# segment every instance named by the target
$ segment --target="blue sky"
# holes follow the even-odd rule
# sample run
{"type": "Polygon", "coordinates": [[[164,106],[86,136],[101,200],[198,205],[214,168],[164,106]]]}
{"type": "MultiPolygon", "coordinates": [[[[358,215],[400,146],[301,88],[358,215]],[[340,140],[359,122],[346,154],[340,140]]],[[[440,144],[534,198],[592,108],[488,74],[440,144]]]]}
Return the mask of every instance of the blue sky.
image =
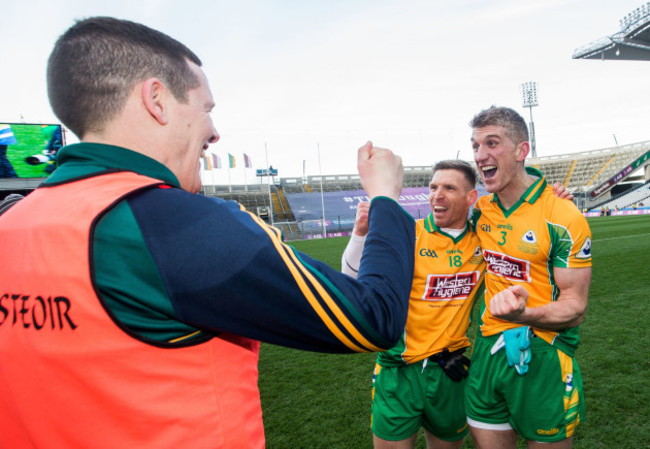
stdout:
{"type": "MultiPolygon", "coordinates": [[[[453,1],[380,0],[202,1],[29,1],[4,5],[0,28],[5,66],[0,74],[3,88],[0,121],[56,122],[46,98],[45,63],[55,40],[75,19],[95,15],[108,15],[138,21],[165,32],[189,46],[201,57],[217,104],[212,118],[223,139],[209,150],[221,156],[249,154],[256,169],[265,167],[267,150],[269,163],[280,170],[280,176],[302,176],[304,166],[308,175],[356,172],[356,149],[368,139],[401,155],[405,165],[429,165],[442,158],[471,159],[468,122],[474,113],[493,104],[513,107],[529,120],[529,111],[521,106],[520,84],[529,81],[537,81],[540,105],[533,110],[539,156],[611,147],[618,144],[650,140],[650,62],[626,62],[571,60],[575,48],[619,30],[619,20],[644,2],[636,0],[541,0],[453,1]]],[[[252,181],[252,173],[239,168],[230,171],[231,182],[252,181]]],[[[227,169],[208,173],[205,181],[226,182],[227,169]]]]}

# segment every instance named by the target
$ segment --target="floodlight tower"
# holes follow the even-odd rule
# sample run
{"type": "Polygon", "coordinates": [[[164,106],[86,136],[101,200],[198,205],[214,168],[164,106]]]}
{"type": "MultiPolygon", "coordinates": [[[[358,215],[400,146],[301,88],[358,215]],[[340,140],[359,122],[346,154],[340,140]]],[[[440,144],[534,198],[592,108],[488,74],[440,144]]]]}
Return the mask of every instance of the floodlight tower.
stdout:
{"type": "Polygon", "coordinates": [[[535,134],[532,110],[533,107],[538,106],[538,100],[537,87],[536,82],[530,82],[521,83],[521,87],[522,103],[523,107],[528,107],[530,112],[530,122],[529,124],[530,140],[532,152],[532,157],[537,157],[536,148],[535,134]]]}

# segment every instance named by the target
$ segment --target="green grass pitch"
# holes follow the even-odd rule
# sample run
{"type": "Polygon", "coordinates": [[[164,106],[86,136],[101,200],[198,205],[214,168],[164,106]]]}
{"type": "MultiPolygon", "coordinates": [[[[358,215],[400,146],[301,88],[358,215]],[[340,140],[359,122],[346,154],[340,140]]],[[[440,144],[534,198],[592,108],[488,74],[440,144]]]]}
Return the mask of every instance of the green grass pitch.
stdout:
{"type": "MultiPolygon", "coordinates": [[[[650,215],[619,217],[599,217],[589,219],[593,237],[593,271],[586,321],[580,326],[581,345],[576,355],[584,378],[587,411],[586,422],[579,426],[574,437],[574,448],[650,448],[650,334],[648,330],[650,282],[650,215]]],[[[370,387],[375,354],[334,355],[310,353],[263,344],[260,359],[260,386],[268,449],[321,448],[355,449],[372,447],[372,436],[369,429],[370,387]]],[[[325,240],[291,242],[293,247],[340,269],[340,258],[348,238],[334,238],[325,240]]],[[[425,448],[424,440],[421,434],[416,448],[425,448]]],[[[474,448],[468,437],[463,448],[474,448]]],[[[477,331],[471,326],[471,336],[477,331]]]]}
{"type": "Polygon", "coordinates": [[[40,126],[31,124],[27,125],[17,124],[12,124],[11,128],[18,142],[8,147],[7,156],[16,173],[19,178],[43,178],[50,175],[45,171],[46,164],[34,165],[29,165],[24,162],[24,158],[39,154],[46,148],[47,142],[42,135],[40,126]]]}

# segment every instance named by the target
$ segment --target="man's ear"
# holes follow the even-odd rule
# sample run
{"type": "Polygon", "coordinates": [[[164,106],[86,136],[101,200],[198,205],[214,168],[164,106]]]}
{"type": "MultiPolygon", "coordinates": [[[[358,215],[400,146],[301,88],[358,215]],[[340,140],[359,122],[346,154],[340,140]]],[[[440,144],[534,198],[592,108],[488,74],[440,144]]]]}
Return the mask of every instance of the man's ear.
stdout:
{"type": "Polygon", "coordinates": [[[472,189],[468,194],[467,198],[469,207],[470,206],[473,205],[477,200],[478,196],[478,192],[476,189],[472,189]]]}
{"type": "Polygon", "coordinates": [[[168,112],[165,101],[165,87],[159,79],[155,78],[149,78],[142,83],[141,92],[142,101],[145,108],[150,114],[159,124],[164,125],[168,124],[168,112]]]}
{"type": "Polygon", "coordinates": [[[516,161],[519,162],[523,162],[529,153],[530,151],[530,146],[528,142],[524,141],[518,144],[516,151],[516,161]]]}

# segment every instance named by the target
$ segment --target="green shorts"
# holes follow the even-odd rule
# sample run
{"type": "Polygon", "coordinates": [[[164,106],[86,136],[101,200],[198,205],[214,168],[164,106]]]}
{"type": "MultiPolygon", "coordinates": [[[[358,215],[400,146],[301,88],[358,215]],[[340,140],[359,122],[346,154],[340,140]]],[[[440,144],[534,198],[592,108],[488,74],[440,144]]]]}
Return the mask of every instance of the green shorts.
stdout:
{"type": "Polygon", "coordinates": [[[420,361],[412,364],[397,367],[376,365],[373,380],[371,429],[376,436],[384,440],[397,441],[408,438],[418,431],[421,426],[438,438],[447,441],[457,441],[463,438],[468,432],[463,400],[465,379],[460,382],[453,382],[436,363],[420,361]]]}
{"type": "Polygon", "coordinates": [[[468,418],[471,426],[499,429],[498,425],[508,424],[521,436],[529,440],[547,443],[561,441],[572,436],[577,425],[585,420],[585,408],[582,379],[576,360],[538,337],[531,338],[531,359],[528,373],[520,377],[514,367],[508,367],[504,348],[492,356],[489,352],[499,336],[477,337],[472,357],[472,362],[466,387],[465,404],[468,418]]]}

